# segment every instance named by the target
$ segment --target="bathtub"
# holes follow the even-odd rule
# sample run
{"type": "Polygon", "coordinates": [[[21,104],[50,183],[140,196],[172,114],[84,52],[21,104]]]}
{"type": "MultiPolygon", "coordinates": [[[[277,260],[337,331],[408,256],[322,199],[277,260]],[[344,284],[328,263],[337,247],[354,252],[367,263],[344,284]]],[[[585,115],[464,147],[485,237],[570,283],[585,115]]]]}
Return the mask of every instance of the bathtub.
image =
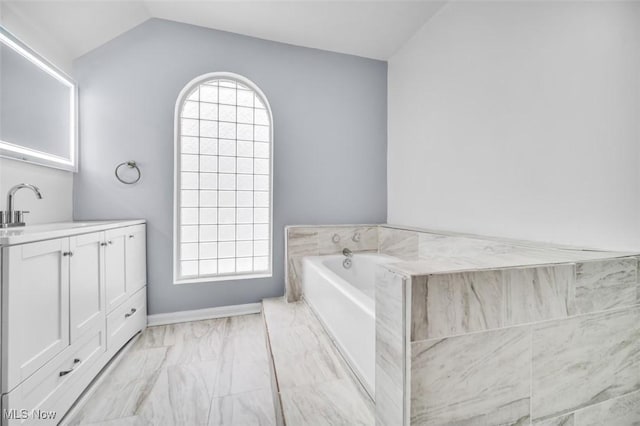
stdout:
{"type": "Polygon", "coordinates": [[[303,269],[302,291],[304,299],[316,314],[346,360],[369,394],[374,398],[375,380],[375,293],[374,280],[376,268],[381,264],[398,261],[397,258],[379,254],[353,254],[351,268],[345,270],[343,263],[344,255],[315,256],[303,258],[303,269]]]}

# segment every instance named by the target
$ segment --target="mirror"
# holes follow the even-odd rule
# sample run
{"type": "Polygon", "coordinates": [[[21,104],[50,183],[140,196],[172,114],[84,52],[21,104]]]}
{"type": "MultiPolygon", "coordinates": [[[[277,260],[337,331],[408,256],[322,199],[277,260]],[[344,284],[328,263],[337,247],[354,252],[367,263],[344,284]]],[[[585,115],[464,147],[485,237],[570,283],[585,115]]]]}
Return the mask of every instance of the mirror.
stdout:
{"type": "Polygon", "coordinates": [[[77,86],[71,78],[44,59],[6,30],[0,26],[0,156],[77,172],[77,86]]]}

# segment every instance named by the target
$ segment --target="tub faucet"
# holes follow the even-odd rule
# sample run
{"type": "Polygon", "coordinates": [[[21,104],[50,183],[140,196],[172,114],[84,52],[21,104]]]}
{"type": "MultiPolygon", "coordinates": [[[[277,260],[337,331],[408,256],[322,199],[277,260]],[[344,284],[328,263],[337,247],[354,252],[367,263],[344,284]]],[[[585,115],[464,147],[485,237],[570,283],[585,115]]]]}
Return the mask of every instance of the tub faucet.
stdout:
{"type": "Polygon", "coordinates": [[[0,212],[0,228],[20,226],[24,226],[24,214],[29,212],[25,211],[15,210],[14,205],[14,197],[16,192],[21,189],[26,188],[31,189],[35,194],[38,199],[42,199],[42,195],[38,187],[34,185],[22,183],[14,186],[9,191],[7,197],[7,210],[3,212],[0,212]]]}
{"type": "Polygon", "coordinates": [[[348,248],[344,248],[342,252],[344,256],[348,257],[346,258],[351,258],[353,255],[352,251],[348,248]]]}

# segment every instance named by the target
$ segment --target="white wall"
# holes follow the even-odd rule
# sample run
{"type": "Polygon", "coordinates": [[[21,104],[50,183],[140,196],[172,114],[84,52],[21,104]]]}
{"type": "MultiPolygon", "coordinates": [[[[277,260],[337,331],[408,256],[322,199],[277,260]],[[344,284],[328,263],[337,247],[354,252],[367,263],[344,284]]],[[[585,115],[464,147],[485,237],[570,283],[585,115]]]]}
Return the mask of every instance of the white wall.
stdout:
{"type": "MultiPolygon", "coordinates": [[[[39,186],[43,194],[43,200],[37,200],[31,191],[23,190],[16,196],[16,207],[22,210],[27,210],[31,212],[27,217],[27,222],[31,224],[72,220],[73,173],[8,159],[0,158],[0,209],[6,209],[6,193],[14,185],[20,183],[31,183],[39,186]]],[[[71,57],[55,41],[39,30],[37,26],[31,25],[28,20],[18,14],[5,3],[0,2],[0,24],[64,71],[69,72],[71,68],[71,57]]]]}
{"type": "Polygon", "coordinates": [[[613,249],[640,248],[640,36],[640,3],[570,2],[510,3],[450,2],[420,30],[389,62],[388,223],[613,249]]]}

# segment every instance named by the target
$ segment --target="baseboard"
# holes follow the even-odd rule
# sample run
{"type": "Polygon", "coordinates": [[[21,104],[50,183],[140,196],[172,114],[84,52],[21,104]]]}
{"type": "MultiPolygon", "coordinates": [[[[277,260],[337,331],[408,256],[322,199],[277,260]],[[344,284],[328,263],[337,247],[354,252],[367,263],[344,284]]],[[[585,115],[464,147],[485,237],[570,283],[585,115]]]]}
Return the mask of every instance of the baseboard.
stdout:
{"type": "Polygon", "coordinates": [[[147,326],[156,326],[184,322],[211,319],[250,314],[261,313],[261,303],[252,303],[249,304],[226,306],[203,309],[177,312],[148,315],[147,322],[147,326]]]}

